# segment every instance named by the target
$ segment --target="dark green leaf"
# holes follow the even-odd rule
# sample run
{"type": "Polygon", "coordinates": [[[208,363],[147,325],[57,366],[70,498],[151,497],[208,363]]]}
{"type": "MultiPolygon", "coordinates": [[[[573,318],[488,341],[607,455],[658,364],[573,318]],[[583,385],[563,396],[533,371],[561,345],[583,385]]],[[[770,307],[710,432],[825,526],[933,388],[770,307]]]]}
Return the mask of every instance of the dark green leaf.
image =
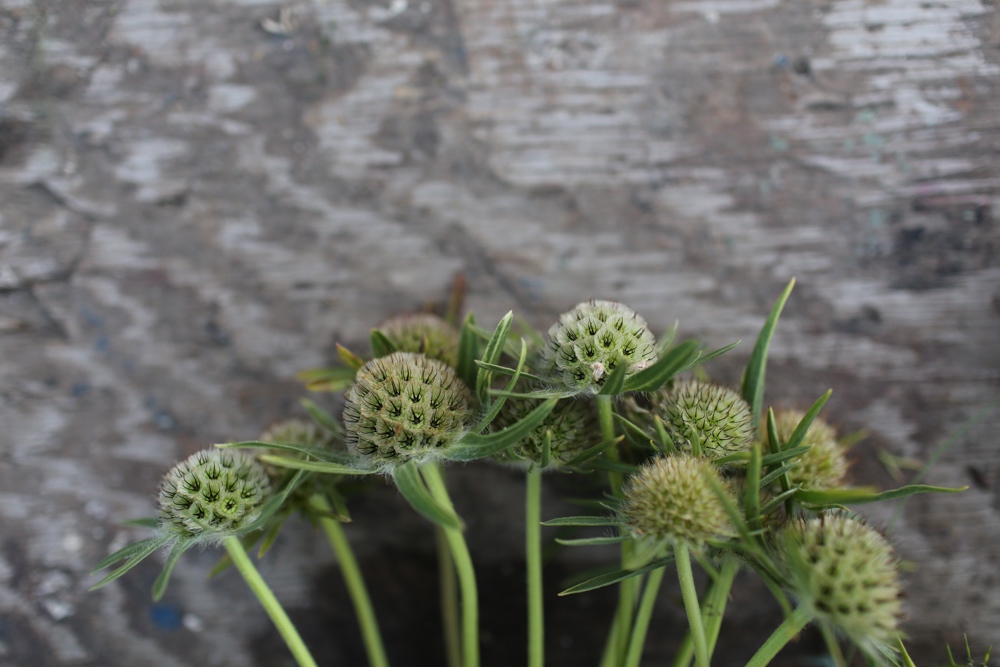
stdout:
{"type": "Polygon", "coordinates": [[[906,497],[914,494],[931,492],[940,493],[955,493],[967,490],[968,486],[958,487],[943,487],[924,485],[909,485],[895,489],[879,492],[870,487],[861,487],[819,490],[813,489],[800,489],[795,494],[796,499],[802,502],[818,505],[835,504],[849,505],[869,503],[906,497]]]}
{"type": "Polygon", "coordinates": [[[456,371],[460,378],[470,389],[474,387],[477,375],[477,369],[475,363],[478,356],[479,341],[472,328],[475,324],[475,316],[470,312],[464,319],[459,336],[458,358],[456,367],[456,371]]]}
{"type": "MultiPolygon", "coordinates": [[[[513,311],[509,312],[500,320],[486,346],[481,360],[487,364],[497,364],[503,354],[504,348],[511,326],[513,318],[513,311]]],[[[480,403],[486,404],[488,396],[487,392],[492,378],[492,372],[483,368],[478,368],[475,389],[480,403]]]]}
{"type": "Polygon", "coordinates": [[[821,396],[810,408],[803,417],[789,438],[787,442],[780,445],[781,450],[790,449],[799,446],[803,441],[810,426],[829,398],[832,393],[832,388],[821,396]]]}
{"type": "Polygon", "coordinates": [[[102,570],[120,561],[125,560],[124,564],[111,572],[88,590],[95,590],[117,579],[137,565],[148,556],[168,543],[173,537],[166,535],[158,535],[127,546],[104,559],[95,567],[92,573],[102,570]]]}
{"type": "Polygon", "coordinates": [[[462,522],[452,509],[443,506],[433,497],[422,478],[416,465],[412,462],[407,462],[394,468],[392,472],[393,479],[398,489],[414,510],[432,522],[446,528],[462,529],[462,522]]]}
{"type": "Polygon", "coordinates": [[[672,377],[685,368],[698,356],[698,343],[694,340],[685,342],[675,347],[658,359],[655,363],[632,376],[625,383],[624,390],[630,392],[652,392],[666,385],[672,377]]]}
{"type": "Polygon", "coordinates": [[[743,374],[741,394],[750,406],[755,428],[759,421],[759,416],[763,409],[766,364],[769,347],[778,320],[785,304],[790,295],[795,283],[794,277],[785,288],[774,306],[759,335],[753,351],[743,374]]]}
{"type": "Polygon", "coordinates": [[[622,359],[606,378],[598,393],[599,395],[616,396],[622,393],[625,385],[626,376],[628,371],[628,363],[622,359]]]}
{"type": "Polygon", "coordinates": [[[565,467],[576,467],[585,463],[598,456],[605,451],[615,446],[623,440],[624,436],[619,436],[613,439],[604,441],[582,452],[565,464],[565,467]]]}
{"type": "Polygon", "coordinates": [[[152,517],[148,517],[144,518],[140,518],[127,520],[121,522],[122,525],[126,526],[155,529],[159,527],[159,519],[152,517]]]}
{"type": "Polygon", "coordinates": [[[762,457],[762,466],[769,468],[786,461],[792,459],[799,457],[810,449],[808,446],[799,446],[797,447],[783,450],[777,453],[767,455],[762,457]]]}
{"type": "Polygon", "coordinates": [[[397,347],[383,332],[377,329],[372,329],[370,335],[370,342],[374,357],[378,358],[387,356],[397,351],[397,347]]]}
{"type": "Polygon", "coordinates": [[[551,453],[552,433],[550,429],[547,429],[543,438],[541,450],[541,454],[539,464],[540,468],[546,468],[549,464],[551,460],[551,453]]]}
{"type": "Polygon", "coordinates": [[[654,560],[642,567],[635,570],[619,570],[615,572],[600,575],[562,591],[558,595],[563,596],[585,592],[608,586],[634,577],[643,575],[666,565],[674,560],[673,555],[654,560]]]}
{"type": "Polygon", "coordinates": [[[171,575],[176,564],[183,553],[192,547],[195,541],[192,539],[180,539],[173,543],[169,551],[162,570],[154,582],[152,593],[153,600],[158,601],[163,597],[171,575]]]}
{"type": "Polygon", "coordinates": [[[446,458],[452,460],[467,461],[491,456],[518,443],[545,420],[559,400],[552,398],[541,403],[518,422],[500,431],[485,435],[480,435],[472,433],[467,434],[447,451],[446,458]]]}
{"type": "Polygon", "coordinates": [[[746,481],[746,487],[744,499],[744,511],[750,530],[758,530],[762,528],[761,517],[760,497],[762,461],[760,442],[754,442],[750,450],[750,458],[747,466],[746,481]]]}
{"type": "MultiPolygon", "coordinates": [[[[507,396],[500,396],[489,405],[489,408],[485,414],[479,421],[478,425],[472,429],[472,433],[479,434],[486,430],[497,415],[507,400],[507,396]]],[[[522,342],[518,363],[506,386],[506,390],[511,391],[519,380],[521,372],[525,364],[527,355],[527,348],[526,344],[522,339],[522,342]]]]}

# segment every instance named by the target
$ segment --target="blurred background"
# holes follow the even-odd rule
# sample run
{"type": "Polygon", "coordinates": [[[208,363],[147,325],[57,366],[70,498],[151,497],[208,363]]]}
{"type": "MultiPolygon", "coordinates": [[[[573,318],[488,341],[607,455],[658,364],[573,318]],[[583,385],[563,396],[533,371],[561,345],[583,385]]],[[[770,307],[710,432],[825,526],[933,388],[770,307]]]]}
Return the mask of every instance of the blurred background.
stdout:
{"type": "MultiPolygon", "coordinates": [[[[714,348],[742,338],[744,344],[706,369],[717,379],[735,383],[769,308],[790,278],[798,278],[772,346],[767,401],[804,408],[832,387],[826,417],[844,433],[867,432],[853,454],[855,482],[898,486],[947,443],[926,482],[971,487],[964,494],[915,497],[905,506],[892,540],[908,567],[907,627],[919,665],[940,664],[966,631],[976,653],[1000,639],[1000,413],[987,410],[1000,386],[1000,159],[1000,10],[988,0],[153,0],[0,0],[0,666],[283,666],[292,660],[235,572],[205,582],[218,553],[188,552],[163,601],[154,605],[148,591],[160,567],[154,557],[112,586],[89,594],[91,566],[142,533],[119,522],[152,514],[158,479],[175,461],[214,442],[252,438],[274,421],[301,413],[297,370],[332,362],[336,340],[366,352],[367,331],[387,316],[444,301],[457,274],[467,281],[469,308],[490,325],[510,308],[542,329],[578,302],[595,297],[625,301],[661,332],[673,324],[714,348]]],[[[347,527],[370,581],[395,665],[441,665],[433,533],[385,483],[351,503],[355,523],[347,527]]],[[[523,656],[521,477],[477,463],[449,471],[484,590],[484,666],[522,664],[523,656]]],[[[261,567],[323,665],[364,664],[356,629],[331,552],[309,525],[291,525],[261,567]]],[[[614,596],[600,593],[549,600],[551,665],[595,665],[614,596]]],[[[749,579],[737,585],[717,664],[741,665],[781,618],[765,591],[749,579]]],[[[662,594],[647,655],[648,664],[665,664],[683,626],[674,588],[662,594]]],[[[614,559],[597,549],[558,553],[546,575],[554,593],[565,576],[614,559]]],[[[809,632],[778,665],[821,664],[821,647],[809,632]]],[[[546,516],[565,513],[555,498],[575,481],[558,475],[546,479],[546,516]]],[[[888,527],[896,504],[866,510],[874,525],[888,527]]]]}

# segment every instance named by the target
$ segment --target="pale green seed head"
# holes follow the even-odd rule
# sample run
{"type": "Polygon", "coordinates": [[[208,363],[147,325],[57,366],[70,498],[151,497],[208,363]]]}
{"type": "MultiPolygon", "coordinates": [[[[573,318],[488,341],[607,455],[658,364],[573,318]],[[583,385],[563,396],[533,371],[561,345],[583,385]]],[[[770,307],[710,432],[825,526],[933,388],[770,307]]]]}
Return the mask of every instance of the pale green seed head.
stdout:
{"type": "Polygon", "coordinates": [[[441,456],[463,433],[470,415],[471,395],[452,368],[443,362],[410,352],[397,352],[371,361],[358,370],[355,383],[348,392],[343,414],[348,446],[376,466],[389,467],[411,460],[420,461],[441,456]]]}
{"type": "Polygon", "coordinates": [[[166,530],[187,537],[210,535],[221,537],[239,533],[258,518],[260,507],[270,492],[270,484],[264,469],[251,454],[240,450],[207,449],[195,453],[169,471],[162,481],[159,493],[160,523],[166,530]]]}
{"type": "Polygon", "coordinates": [[[636,539],[674,544],[681,543],[697,547],[709,539],[727,537],[733,534],[733,529],[723,504],[710,485],[708,479],[714,479],[721,487],[726,488],[717,470],[708,460],[685,455],[655,458],[642,467],[626,484],[621,512],[630,532],[636,539]]]}
{"type": "Polygon", "coordinates": [[[809,520],[796,520],[783,530],[777,542],[795,594],[803,606],[817,617],[828,621],[856,643],[889,642],[895,638],[901,614],[901,590],[898,578],[898,563],[889,544],[881,534],[858,520],[841,515],[829,515],[809,520]]]}
{"type": "Polygon", "coordinates": [[[541,351],[541,365],[545,373],[554,381],[579,392],[597,393],[610,373],[622,363],[628,364],[628,377],[657,361],[657,355],[655,339],[644,320],[628,307],[616,302],[598,300],[582,303],[560,317],[559,321],[549,329],[547,342],[541,351]]]}
{"type": "Polygon", "coordinates": [[[704,457],[714,459],[748,449],[753,442],[754,432],[751,409],[737,392],[722,386],[696,381],[687,381],[679,384],[672,389],[654,394],[652,412],[660,416],[673,443],[680,451],[692,452],[692,439],[697,438],[704,457]]]}
{"type": "MultiPolygon", "coordinates": [[[[846,456],[846,448],[838,442],[835,430],[821,418],[816,418],[810,425],[801,444],[810,448],[797,458],[798,465],[788,473],[790,483],[808,489],[828,489],[842,486],[847,475],[848,463],[846,456]]],[[[804,412],[793,410],[782,410],[774,412],[778,436],[783,442],[787,441],[804,416],[804,412]]],[[[769,450],[774,452],[774,448],[769,442],[769,450]]]]}
{"type": "MultiPolygon", "coordinates": [[[[497,457],[499,461],[508,462],[520,460],[541,465],[545,437],[547,432],[551,433],[549,467],[558,467],[570,461],[586,450],[598,444],[600,440],[600,432],[595,410],[591,400],[579,399],[565,399],[559,402],[543,423],[534,429],[513,448],[513,454],[504,454],[497,457]]],[[[493,424],[496,431],[517,423],[538,406],[538,402],[528,399],[508,398],[493,424]]]]}
{"type": "Polygon", "coordinates": [[[392,317],[376,327],[397,347],[398,351],[418,353],[430,358],[439,360],[454,368],[457,363],[459,339],[459,334],[457,330],[440,317],[430,314],[406,314],[392,317]]]}

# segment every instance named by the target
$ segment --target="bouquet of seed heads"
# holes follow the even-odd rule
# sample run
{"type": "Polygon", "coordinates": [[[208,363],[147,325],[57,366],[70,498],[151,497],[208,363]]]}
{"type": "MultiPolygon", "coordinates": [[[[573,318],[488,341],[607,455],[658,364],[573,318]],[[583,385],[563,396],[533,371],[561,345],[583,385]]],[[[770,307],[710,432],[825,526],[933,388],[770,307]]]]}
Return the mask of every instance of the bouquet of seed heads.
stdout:
{"type": "Polygon", "coordinates": [[[689,629],[672,665],[707,667],[712,660],[731,587],[739,570],[755,571],[785,610],[784,620],[760,645],[747,667],[763,667],[809,624],[817,624],[826,640],[832,664],[846,666],[855,653],[871,664],[913,665],[901,640],[899,563],[886,536],[844,507],[921,493],[960,491],[916,484],[888,491],[846,486],[846,446],[820,415],[829,391],[802,411],[764,409],[765,361],[773,332],[792,287],[790,282],[767,319],[737,388],[712,383],[703,365],[737,344],[706,353],[696,341],[675,342],[676,328],[657,339],[640,315],[620,303],[590,300],[563,314],[544,336],[523,325],[515,337],[510,313],[491,330],[480,327],[471,313],[464,318],[415,315],[393,318],[372,330],[370,359],[337,345],[341,365],[302,373],[310,390],[345,393],[339,420],[308,400],[304,404],[312,419],[281,422],[253,441],[223,444],[195,453],[166,474],[159,489],[159,518],[140,522],[156,534],[107,557],[96,569],[114,568],[95,588],[115,580],[159,548],[169,551],[152,595],[161,596],[179,556],[195,544],[221,544],[227,552],[219,567],[235,566],[248,582],[301,666],[316,665],[310,652],[246,554],[251,546],[265,553],[290,515],[302,513],[322,528],[340,563],[372,667],[388,666],[382,633],[342,525],[349,518],[344,491],[357,477],[388,476],[411,506],[439,530],[440,558],[456,585],[443,585],[444,629],[450,667],[478,667],[480,660],[478,598],[474,566],[444,479],[448,462],[488,458],[521,468],[526,477],[527,665],[543,666],[542,526],[600,527],[604,536],[558,541],[571,545],[607,545],[617,567],[574,585],[562,594],[581,594],[605,586],[619,587],[617,607],[608,611],[609,634],[594,667],[638,667],[661,581],[670,570],[678,578],[689,629]],[[608,489],[590,514],[541,522],[541,473],[551,469],[597,476],[608,489]],[[693,563],[708,573],[707,585],[697,590],[693,563]]]}

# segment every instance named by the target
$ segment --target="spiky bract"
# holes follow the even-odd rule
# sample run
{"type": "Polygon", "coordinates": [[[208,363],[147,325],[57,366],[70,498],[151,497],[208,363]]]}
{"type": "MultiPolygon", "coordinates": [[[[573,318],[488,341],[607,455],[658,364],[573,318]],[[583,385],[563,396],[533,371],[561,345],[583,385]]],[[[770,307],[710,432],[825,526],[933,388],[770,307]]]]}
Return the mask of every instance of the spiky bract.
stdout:
{"type": "Polygon", "coordinates": [[[748,449],[753,440],[754,432],[751,409],[737,392],[722,386],[696,381],[681,382],[671,390],[662,390],[652,396],[652,413],[660,416],[675,448],[683,452],[692,452],[692,440],[697,439],[704,457],[714,459],[748,449]]]}
{"type": "Polygon", "coordinates": [[[430,314],[419,313],[395,316],[385,321],[377,327],[396,347],[399,351],[419,353],[429,358],[441,361],[452,367],[456,366],[458,355],[459,335],[457,330],[440,317],[430,314]]]}
{"type": "Polygon", "coordinates": [[[710,484],[709,479],[714,479],[720,487],[725,487],[716,468],[708,460],[685,455],[657,458],[644,465],[626,484],[621,512],[630,532],[635,538],[657,542],[682,543],[695,547],[710,539],[730,536],[733,530],[724,506],[710,484]]]}
{"type": "MultiPolygon", "coordinates": [[[[788,473],[790,483],[808,489],[826,489],[840,487],[845,480],[848,467],[846,448],[838,442],[835,430],[823,420],[815,418],[800,445],[808,446],[810,449],[797,458],[798,465],[788,473]]],[[[775,421],[779,438],[783,443],[788,440],[804,416],[804,412],[793,410],[780,410],[775,413],[775,421]]],[[[775,447],[769,443],[771,452],[775,451],[775,447]]]]}
{"type": "Polygon", "coordinates": [[[557,323],[549,329],[547,342],[541,352],[543,370],[552,380],[576,391],[597,393],[610,373],[623,362],[628,365],[628,377],[657,361],[657,354],[655,340],[644,319],[626,306],[616,302],[596,300],[579,304],[572,310],[562,315],[557,323]]]}
{"type": "MultiPolygon", "coordinates": [[[[540,425],[533,430],[507,453],[501,454],[497,458],[504,462],[519,460],[529,461],[537,465],[542,464],[544,442],[547,432],[551,434],[548,467],[558,467],[570,461],[588,449],[598,444],[600,431],[592,401],[583,399],[565,399],[558,402],[553,410],[540,425]]],[[[493,424],[494,430],[499,430],[517,423],[539,405],[531,399],[508,398],[493,424]]]]}
{"type": "Polygon", "coordinates": [[[463,434],[470,413],[471,395],[453,369],[443,362],[410,352],[398,352],[369,361],[358,371],[355,383],[348,392],[343,415],[349,447],[376,466],[390,467],[410,460],[422,460],[440,455],[463,434]]]}
{"type": "Polygon", "coordinates": [[[261,505],[270,492],[270,483],[263,468],[252,455],[244,451],[208,449],[197,452],[178,464],[166,474],[162,481],[159,493],[160,520],[163,528],[184,537],[210,535],[220,538],[239,533],[257,519],[261,505]]]}
{"type": "Polygon", "coordinates": [[[788,525],[777,540],[781,559],[785,563],[793,591],[803,606],[818,618],[827,620],[858,644],[863,645],[868,642],[890,642],[895,638],[901,612],[898,563],[888,542],[882,535],[862,522],[844,515],[828,515],[810,520],[798,520],[788,525]]]}

